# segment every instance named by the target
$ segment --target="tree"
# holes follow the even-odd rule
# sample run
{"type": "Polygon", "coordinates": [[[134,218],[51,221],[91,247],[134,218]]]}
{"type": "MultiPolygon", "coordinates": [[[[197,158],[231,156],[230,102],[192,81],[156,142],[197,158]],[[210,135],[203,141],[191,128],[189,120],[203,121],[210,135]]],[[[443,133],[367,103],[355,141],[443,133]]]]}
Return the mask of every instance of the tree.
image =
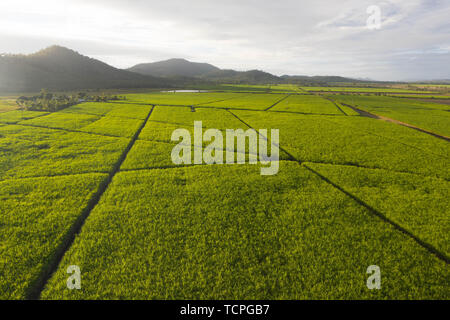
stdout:
{"type": "Polygon", "coordinates": [[[27,105],[29,99],[27,97],[23,96],[19,97],[16,101],[17,105],[21,107],[21,108],[25,108],[27,105]]]}
{"type": "Polygon", "coordinates": [[[85,92],[79,92],[77,95],[78,100],[83,99],[85,99],[87,95],[85,92]]]}

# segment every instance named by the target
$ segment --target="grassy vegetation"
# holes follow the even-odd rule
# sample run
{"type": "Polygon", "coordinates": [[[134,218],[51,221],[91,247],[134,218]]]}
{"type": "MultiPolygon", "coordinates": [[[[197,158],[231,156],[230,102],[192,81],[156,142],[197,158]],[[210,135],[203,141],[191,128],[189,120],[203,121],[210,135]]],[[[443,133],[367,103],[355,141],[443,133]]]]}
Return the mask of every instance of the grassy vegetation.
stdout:
{"type": "Polygon", "coordinates": [[[264,110],[270,107],[288,95],[276,94],[254,94],[252,95],[247,95],[230,100],[211,103],[200,104],[201,106],[204,105],[216,107],[235,109],[234,108],[261,110],[264,110]]]}
{"type": "Polygon", "coordinates": [[[26,177],[94,172],[108,172],[128,143],[129,139],[121,138],[104,137],[85,133],[78,133],[59,130],[12,125],[0,127],[0,148],[1,152],[0,163],[0,179],[26,177]]]}
{"type": "Polygon", "coordinates": [[[449,195],[450,181],[429,177],[418,176],[413,174],[391,172],[384,170],[377,170],[353,167],[316,164],[307,164],[329,179],[371,206],[391,220],[397,223],[423,240],[432,245],[446,255],[450,257],[450,226],[448,222],[448,214],[450,207],[447,199],[449,195]]]}
{"type": "Polygon", "coordinates": [[[359,96],[353,96],[342,95],[338,96],[334,96],[333,99],[362,109],[378,115],[384,116],[408,123],[439,134],[450,136],[450,115],[448,105],[391,97],[359,96]]]}
{"type": "Polygon", "coordinates": [[[111,116],[105,116],[99,120],[83,127],[81,130],[83,131],[101,134],[108,135],[124,137],[131,138],[134,134],[143,123],[143,120],[128,118],[123,118],[111,116]]]}
{"type": "Polygon", "coordinates": [[[158,105],[182,105],[189,106],[193,105],[200,106],[207,106],[225,108],[237,108],[263,110],[271,106],[286,96],[282,94],[260,94],[238,93],[178,93],[164,93],[142,94],[133,94],[127,95],[127,101],[158,105]]]}
{"type": "Polygon", "coordinates": [[[343,104],[338,102],[339,101],[332,100],[335,104],[339,106],[340,109],[348,116],[359,116],[359,113],[351,108],[343,104]]]}
{"type": "Polygon", "coordinates": [[[135,105],[125,104],[121,105],[115,104],[114,107],[107,115],[108,116],[120,117],[137,119],[144,120],[147,116],[151,109],[151,106],[141,105],[135,105]]]}
{"type": "Polygon", "coordinates": [[[132,94],[126,95],[127,101],[132,102],[151,104],[181,105],[195,105],[208,103],[212,102],[240,97],[248,95],[244,93],[192,93],[166,92],[164,93],[138,94],[132,94]]]}
{"type": "Polygon", "coordinates": [[[14,110],[8,112],[0,113],[0,123],[4,123],[13,124],[23,120],[31,119],[48,114],[47,112],[29,111],[18,110],[14,110]]]}
{"type": "Polygon", "coordinates": [[[271,86],[271,90],[278,90],[286,92],[290,92],[301,93],[307,94],[307,92],[301,89],[300,88],[299,86],[292,84],[277,84],[271,86]]]}
{"type": "Polygon", "coordinates": [[[444,134],[449,131],[448,105],[381,96],[286,94],[262,93],[268,91],[298,93],[300,89],[294,85],[249,86],[229,85],[231,92],[181,93],[127,93],[127,100],[113,103],[81,103],[54,113],[15,110],[0,113],[0,269],[3,275],[0,281],[0,299],[18,299],[26,297],[36,285],[67,240],[75,221],[85,214],[83,210],[114,168],[112,181],[89,215],[73,244],[69,247],[57,269],[41,293],[43,299],[404,299],[449,299],[448,281],[450,274],[447,261],[431,253],[435,250],[448,257],[450,249],[448,214],[449,210],[450,148],[448,141],[396,124],[360,116],[346,104],[444,134]],[[170,140],[174,129],[185,128],[193,135],[194,121],[202,121],[203,129],[218,128],[225,137],[225,129],[249,129],[241,120],[256,129],[279,129],[281,147],[291,155],[281,152],[280,170],[275,176],[260,176],[260,165],[197,165],[176,167],[171,160],[171,150],[178,143],[170,140]],[[82,289],[70,291],[66,286],[68,265],[79,265],[82,273],[82,289]],[[367,266],[379,265],[382,271],[382,290],[367,290],[367,266]],[[153,107],[152,112],[136,141],[131,139],[142,126],[153,107]],[[403,233],[393,223],[411,234],[403,233]],[[332,98],[339,107],[325,98],[332,98]]]}
{"type": "Polygon", "coordinates": [[[240,92],[263,93],[267,93],[274,92],[272,93],[289,92],[299,92],[306,93],[305,91],[300,89],[297,85],[293,84],[280,84],[260,85],[238,84],[218,84],[216,85],[205,85],[193,86],[192,89],[199,89],[214,92],[228,91],[229,92],[240,92]]]}
{"type": "Polygon", "coordinates": [[[444,100],[446,99],[450,99],[450,96],[448,95],[441,95],[437,94],[429,95],[420,94],[422,95],[416,94],[410,94],[406,95],[402,94],[391,94],[390,96],[396,97],[407,98],[429,99],[440,99],[444,100]]]}
{"type": "Polygon", "coordinates": [[[239,91],[258,92],[266,92],[271,91],[274,87],[270,85],[255,85],[241,84],[243,85],[237,84],[223,84],[225,85],[221,85],[221,88],[232,91],[239,91]]]}
{"type": "Polygon", "coordinates": [[[141,125],[151,109],[151,107],[147,106],[119,105],[117,109],[108,110],[109,106],[101,107],[96,109],[94,105],[94,112],[103,113],[107,116],[81,113],[87,107],[77,108],[74,110],[67,109],[66,112],[52,113],[48,115],[33,119],[19,122],[20,125],[31,125],[43,127],[59,129],[76,130],[105,135],[109,136],[126,137],[132,137],[137,130],[141,125]]]}
{"type": "Polygon", "coordinates": [[[411,90],[407,89],[387,88],[359,87],[361,88],[355,87],[311,87],[305,86],[307,87],[301,87],[301,89],[303,89],[307,91],[328,91],[333,92],[331,91],[340,92],[368,92],[379,93],[383,92],[390,93],[434,93],[431,91],[411,90]]]}
{"type": "Polygon", "coordinates": [[[0,113],[3,112],[11,111],[17,109],[18,107],[15,101],[15,99],[9,98],[1,98],[0,96],[0,113]]]}
{"type": "Polygon", "coordinates": [[[269,110],[274,111],[286,111],[303,113],[322,114],[337,114],[342,115],[342,112],[331,102],[319,96],[311,95],[291,95],[286,99],[282,101],[274,107],[269,110]]]}
{"type": "MultiPolygon", "coordinates": [[[[387,128],[383,135],[370,131],[370,126],[365,130],[356,131],[355,127],[364,128],[366,122],[359,117],[342,117],[346,122],[354,125],[336,122],[335,116],[306,115],[262,112],[256,112],[236,110],[234,113],[253,127],[258,128],[278,128],[280,132],[280,145],[301,161],[363,166],[430,175],[448,179],[450,175],[450,169],[448,165],[448,158],[436,156],[425,151],[420,150],[403,142],[396,141],[397,128],[390,134],[387,128]]],[[[410,128],[401,128],[409,132],[410,128]]]]}
{"type": "MultiPolygon", "coordinates": [[[[132,170],[156,168],[167,168],[176,167],[171,158],[171,154],[174,144],[170,143],[158,142],[142,140],[137,140],[133,147],[128,154],[120,170],[132,170]]],[[[228,149],[225,147],[218,152],[223,152],[223,161],[225,161],[228,149]]],[[[249,162],[249,152],[247,148],[244,153],[246,162],[249,162]]],[[[287,159],[290,157],[281,151],[280,154],[280,159],[287,159]]],[[[190,159],[192,164],[194,162],[194,156],[192,151],[190,159]]],[[[238,152],[234,151],[234,161],[236,161],[238,152]]],[[[191,151],[198,150],[198,147],[194,145],[191,151]]],[[[258,154],[252,154],[259,160],[260,158],[258,154]]],[[[203,153],[206,148],[203,147],[201,149],[203,153]]]]}
{"type": "MultiPolygon", "coordinates": [[[[176,107],[156,106],[151,116],[132,149],[130,151],[121,168],[126,170],[135,169],[161,167],[169,167],[174,166],[171,157],[171,151],[177,142],[171,141],[171,136],[173,131],[180,128],[189,130],[191,137],[191,143],[195,148],[194,135],[194,121],[202,121],[203,128],[203,132],[210,128],[218,129],[221,131],[225,141],[226,134],[225,129],[241,129],[246,130],[249,128],[231,114],[225,110],[204,108],[196,108],[194,113],[190,107],[176,107]]],[[[288,155],[282,152],[280,152],[280,159],[289,159],[288,155]]],[[[202,149],[210,143],[203,140],[202,149]]],[[[246,149],[247,158],[248,160],[248,147],[246,149]]],[[[227,151],[225,146],[223,152],[227,151]]]]}
{"type": "Polygon", "coordinates": [[[161,142],[142,140],[137,140],[132,148],[128,154],[124,162],[121,167],[121,170],[130,170],[156,168],[171,167],[175,166],[171,158],[171,154],[174,144],[161,142]]]}
{"type": "Polygon", "coordinates": [[[117,103],[104,103],[90,102],[86,102],[88,103],[84,103],[78,104],[62,110],[60,113],[90,114],[102,116],[106,114],[116,108],[117,108],[117,103]]]}
{"type": "Polygon", "coordinates": [[[216,83],[218,84],[199,84],[188,86],[187,85],[186,89],[195,90],[200,90],[208,92],[216,93],[225,92],[223,91],[230,92],[253,92],[257,93],[262,92],[266,92],[270,91],[271,85],[255,85],[233,84],[222,84],[216,83]]]}
{"type": "Polygon", "coordinates": [[[260,85],[247,85],[229,84],[225,84],[220,87],[227,89],[225,90],[234,91],[257,92],[267,92],[267,93],[271,92],[275,93],[288,92],[303,92],[297,85],[289,84],[282,84],[260,85]]]}
{"type": "Polygon", "coordinates": [[[430,88],[437,89],[450,89],[450,84],[435,84],[429,83],[431,84],[414,84],[415,87],[420,88],[424,88],[428,89],[430,88]]]}
{"type": "Polygon", "coordinates": [[[53,260],[58,249],[67,239],[67,234],[98,187],[101,181],[107,176],[103,174],[84,174],[81,175],[47,178],[35,178],[0,181],[0,267],[2,274],[0,281],[0,299],[24,299],[49,264],[53,260]]]}
{"type": "Polygon", "coordinates": [[[151,105],[133,104],[126,102],[106,103],[102,103],[90,102],[76,105],[65,109],[60,112],[62,113],[79,114],[83,114],[103,116],[112,116],[117,117],[139,119],[143,120],[147,117],[148,113],[151,109],[151,105]]]}
{"type": "Polygon", "coordinates": [[[279,174],[268,179],[260,176],[257,166],[211,166],[119,173],[86,222],[80,235],[64,257],[58,270],[47,285],[42,295],[44,299],[252,299],[410,298],[448,298],[446,280],[449,275],[446,265],[410,239],[367,211],[340,192],[294,163],[283,163],[279,174]],[[382,290],[367,290],[365,283],[367,265],[380,264],[384,277],[382,290]],[[65,288],[66,268],[73,263],[79,265],[84,275],[82,289],[70,291],[65,288]],[[428,285],[422,286],[425,278],[428,285]]]}
{"type": "Polygon", "coordinates": [[[348,117],[329,117],[328,120],[344,126],[352,128],[356,134],[363,133],[368,133],[386,138],[386,142],[391,141],[408,145],[421,151],[432,154],[439,158],[450,158],[450,147],[448,142],[423,133],[416,130],[409,129],[389,122],[382,121],[378,121],[365,117],[358,117],[356,120],[348,117]]]}
{"type": "Polygon", "coordinates": [[[142,131],[139,139],[156,141],[173,143],[171,140],[171,136],[173,131],[179,128],[183,128],[189,130],[192,138],[194,133],[194,121],[202,121],[203,128],[211,128],[220,129],[223,133],[226,128],[232,129],[245,128],[245,125],[237,119],[231,114],[225,110],[201,108],[195,108],[195,112],[192,112],[192,109],[188,107],[168,107],[156,106],[147,124],[142,131]]]}
{"type": "Polygon", "coordinates": [[[51,113],[51,114],[36,118],[28,120],[18,122],[18,124],[23,125],[30,125],[39,126],[51,128],[74,130],[82,128],[100,119],[100,116],[84,114],[57,113],[51,113]]]}

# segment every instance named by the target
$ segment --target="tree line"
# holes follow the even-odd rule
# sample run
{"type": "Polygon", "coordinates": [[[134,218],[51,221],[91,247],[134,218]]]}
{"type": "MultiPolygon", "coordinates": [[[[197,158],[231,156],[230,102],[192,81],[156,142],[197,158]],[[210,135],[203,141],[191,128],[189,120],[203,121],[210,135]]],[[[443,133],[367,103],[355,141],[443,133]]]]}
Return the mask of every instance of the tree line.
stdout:
{"type": "Polygon", "coordinates": [[[125,100],[125,96],[112,96],[103,94],[99,95],[90,95],[84,92],[79,92],[71,95],[50,93],[46,89],[42,89],[39,95],[29,97],[25,96],[20,97],[15,101],[20,108],[32,111],[42,111],[53,112],[84,102],[103,102],[121,100],[125,100]]]}

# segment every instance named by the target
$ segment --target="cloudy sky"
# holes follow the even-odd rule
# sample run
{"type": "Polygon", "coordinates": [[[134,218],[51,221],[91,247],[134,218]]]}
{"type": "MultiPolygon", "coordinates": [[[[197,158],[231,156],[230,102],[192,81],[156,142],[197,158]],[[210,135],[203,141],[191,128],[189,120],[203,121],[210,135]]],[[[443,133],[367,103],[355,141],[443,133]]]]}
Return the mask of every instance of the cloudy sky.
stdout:
{"type": "Polygon", "coordinates": [[[120,68],[126,68],[138,63],[150,62],[172,58],[185,58],[192,61],[207,62],[222,68],[232,68],[237,70],[260,69],[279,75],[285,74],[318,75],[338,75],[354,77],[365,77],[381,80],[450,79],[450,0],[444,0],[343,0],[337,1],[313,0],[309,1],[293,0],[266,1],[260,0],[229,0],[225,1],[203,0],[39,0],[0,0],[0,53],[31,53],[54,44],[62,45],[120,68]],[[380,11],[380,23],[375,30],[377,7],[380,11]]]}

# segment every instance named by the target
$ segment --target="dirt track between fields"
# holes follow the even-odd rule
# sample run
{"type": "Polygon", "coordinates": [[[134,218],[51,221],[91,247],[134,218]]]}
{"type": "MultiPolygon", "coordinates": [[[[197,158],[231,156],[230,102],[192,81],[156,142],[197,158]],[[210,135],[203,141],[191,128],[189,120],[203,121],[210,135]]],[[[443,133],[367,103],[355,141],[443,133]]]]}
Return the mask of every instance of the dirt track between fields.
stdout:
{"type": "MultiPolygon", "coordinates": [[[[450,99],[425,99],[421,98],[419,99],[413,99],[416,100],[426,102],[428,102],[442,104],[450,105],[450,99]]],[[[406,99],[412,99],[408,97],[407,97],[406,99]]]]}
{"type": "Polygon", "coordinates": [[[342,104],[350,108],[359,113],[360,116],[381,120],[393,123],[407,127],[414,129],[419,131],[450,142],[450,137],[445,136],[437,134],[432,132],[413,125],[406,123],[390,118],[384,116],[380,116],[361,109],[346,104],[342,104]]]}

